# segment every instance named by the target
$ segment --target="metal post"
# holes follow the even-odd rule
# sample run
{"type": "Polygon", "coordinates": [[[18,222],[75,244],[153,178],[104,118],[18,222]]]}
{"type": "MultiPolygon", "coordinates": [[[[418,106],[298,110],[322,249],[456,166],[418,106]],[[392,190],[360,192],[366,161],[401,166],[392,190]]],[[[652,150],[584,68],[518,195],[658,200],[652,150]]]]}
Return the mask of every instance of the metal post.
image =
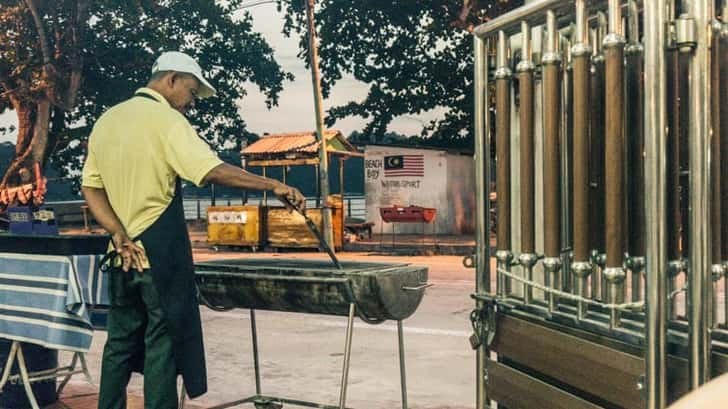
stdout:
{"type": "Polygon", "coordinates": [[[711,291],[712,296],[710,328],[714,328],[717,322],[718,306],[718,295],[715,287],[724,274],[724,266],[722,262],[722,236],[721,232],[722,222],[722,205],[721,201],[722,191],[721,181],[725,176],[721,175],[721,167],[724,160],[721,150],[722,127],[728,126],[728,122],[720,116],[720,82],[721,70],[720,61],[722,50],[720,35],[723,27],[721,22],[716,19],[711,23],[713,31],[712,35],[710,72],[711,90],[710,96],[711,102],[711,115],[710,180],[711,203],[710,210],[711,214],[709,223],[712,227],[710,255],[711,259],[712,287],[711,291]]]}
{"type": "Polygon", "coordinates": [[[592,50],[592,74],[590,82],[590,131],[589,138],[590,192],[589,197],[590,219],[590,240],[592,272],[591,283],[591,297],[595,299],[604,300],[603,292],[605,287],[603,281],[603,252],[605,248],[605,186],[604,165],[605,113],[604,106],[605,92],[604,75],[605,65],[602,41],[606,32],[606,16],[601,12],[597,12],[597,27],[591,32],[592,50]]]}
{"type": "Polygon", "coordinates": [[[306,7],[308,30],[309,63],[311,68],[316,126],[316,133],[319,144],[319,173],[320,195],[322,202],[322,232],[328,245],[333,251],[335,248],[333,234],[333,229],[331,209],[328,205],[329,188],[328,171],[328,162],[327,143],[324,129],[323,108],[318,57],[318,49],[315,30],[314,15],[314,10],[315,0],[306,0],[306,7]]]}
{"type": "Polygon", "coordinates": [[[572,96],[573,85],[572,81],[573,67],[573,59],[571,53],[571,48],[573,33],[572,29],[572,36],[557,40],[562,48],[563,60],[561,71],[562,78],[561,85],[561,119],[559,140],[561,168],[560,188],[561,202],[561,255],[561,286],[557,289],[569,292],[573,291],[571,260],[573,256],[572,224],[571,220],[573,208],[572,192],[573,182],[573,176],[571,158],[573,147],[573,128],[571,119],[572,113],[571,105],[573,105],[572,96]]]}
{"type": "Polygon", "coordinates": [[[259,359],[259,353],[257,337],[257,329],[255,315],[255,309],[250,309],[251,333],[253,350],[254,364],[255,381],[256,391],[256,395],[261,395],[262,392],[259,359]]]}
{"type": "Polygon", "coordinates": [[[341,382],[339,405],[339,409],[345,409],[346,394],[347,392],[351,350],[353,330],[353,325],[355,314],[355,303],[350,304],[348,319],[346,334],[344,359],[341,382]]]}
{"type": "MultiPolygon", "coordinates": [[[[721,146],[721,203],[728,203],[728,0],[724,0],[721,16],[722,26],[720,33],[720,59],[718,63],[720,70],[720,75],[719,82],[723,86],[719,88],[720,94],[720,116],[722,123],[720,130],[721,146]]],[[[726,214],[721,220],[721,225],[722,247],[721,251],[724,269],[724,326],[728,326],[728,218],[726,214]]]]}
{"type": "MultiPolygon", "coordinates": [[[[683,137],[684,121],[681,105],[685,105],[688,96],[681,93],[682,84],[686,80],[681,74],[681,56],[674,42],[668,38],[664,40],[666,44],[666,73],[668,84],[666,95],[668,114],[666,118],[667,133],[666,164],[666,183],[667,187],[666,210],[667,215],[666,222],[667,286],[668,295],[676,289],[677,276],[685,271],[683,254],[686,243],[682,238],[682,210],[681,194],[683,190],[681,186],[681,162],[683,162],[681,145],[683,137]]],[[[676,298],[667,299],[667,319],[672,320],[677,317],[676,298]]],[[[669,1],[665,17],[666,21],[673,21],[675,17],[675,1],[669,1]]]]}
{"type": "MultiPolygon", "coordinates": [[[[573,170],[574,176],[573,211],[574,238],[573,243],[574,259],[572,270],[576,280],[575,287],[575,294],[585,298],[587,281],[593,267],[589,261],[589,230],[590,226],[588,201],[589,197],[589,101],[590,97],[589,72],[590,65],[589,60],[592,50],[589,44],[588,31],[585,8],[585,0],[576,0],[575,7],[576,14],[575,43],[571,50],[573,59],[573,96],[574,100],[573,109],[573,170]]],[[[577,319],[584,319],[586,315],[586,305],[579,301],[577,308],[577,319]]]]}
{"type": "Polygon", "coordinates": [[[666,43],[666,11],[663,3],[659,0],[645,0],[644,9],[644,123],[645,153],[644,162],[645,184],[645,234],[652,239],[646,241],[645,273],[646,325],[645,372],[647,409],[662,409],[667,405],[666,388],[666,275],[667,264],[666,213],[666,193],[667,173],[666,169],[667,147],[665,131],[667,125],[666,114],[667,105],[666,96],[666,65],[665,61],[666,43]]]}
{"type": "MultiPolygon", "coordinates": [[[[264,190],[263,193],[263,206],[267,206],[268,205],[267,200],[268,197],[267,190],[264,190]]],[[[262,169],[262,176],[265,177],[266,177],[266,166],[263,166],[262,169]]]]}
{"type": "Polygon", "coordinates": [[[400,371],[401,390],[402,406],[403,409],[408,409],[406,378],[405,353],[404,352],[403,325],[401,320],[398,320],[397,322],[399,355],[400,371]]]}
{"type": "Polygon", "coordinates": [[[695,389],[710,379],[710,335],[709,331],[711,290],[711,270],[709,248],[711,234],[709,221],[710,197],[709,193],[710,123],[710,96],[709,65],[710,61],[708,37],[712,15],[712,0],[692,0],[683,2],[683,9],[692,20],[695,26],[695,45],[689,60],[689,142],[689,166],[690,170],[689,183],[690,198],[689,231],[689,303],[689,358],[690,388],[695,389]]]}
{"type": "MultiPolygon", "coordinates": [[[[474,105],[475,109],[474,122],[475,135],[474,142],[476,197],[476,253],[475,262],[476,274],[475,279],[476,293],[483,294],[490,292],[489,231],[489,157],[490,125],[488,103],[488,41],[473,35],[474,59],[474,105]]],[[[476,352],[476,409],[482,409],[486,408],[487,398],[485,384],[487,351],[485,345],[480,344],[476,352]]],[[[483,300],[477,299],[476,308],[481,310],[484,306],[483,300]]]]}

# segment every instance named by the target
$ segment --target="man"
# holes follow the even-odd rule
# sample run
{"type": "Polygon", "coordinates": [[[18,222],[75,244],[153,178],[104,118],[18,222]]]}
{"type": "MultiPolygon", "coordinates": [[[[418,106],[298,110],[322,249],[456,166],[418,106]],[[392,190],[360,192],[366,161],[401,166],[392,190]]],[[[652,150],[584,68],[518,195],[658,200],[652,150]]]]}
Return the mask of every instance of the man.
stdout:
{"type": "Polygon", "coordinates": [[[145,409],[172,409],[176,407],[176,378],[181,373],[188,396],[194,398],[206,392],[206,375],[199,310],[196,295],[191,248],[182,205],[180,178],[188,180],[199,186],[212,183],[247,189],[270,190],[289,207],[303,208],[305,200],[299,191],[274,180],[254,175],[234,166],[223,163],[197,135],[183,114],[193,107],[195,99],[213,96],[216,90],[205,80],[198,64],[190,57],[180,52],[168,52],[161,55],[152,67],[152,75],[147,87],[139,89],[132,98],[109,109],[96,123],[89,139],[88,154],[83,171],[82,191],[95,218],[111,235],[117,263],[109,280],[111,304],[108,319],[108,337],[103,356],[99,404],[100,409],[126,408],[126,388],[132,371],[144,371],[145,409]]]}

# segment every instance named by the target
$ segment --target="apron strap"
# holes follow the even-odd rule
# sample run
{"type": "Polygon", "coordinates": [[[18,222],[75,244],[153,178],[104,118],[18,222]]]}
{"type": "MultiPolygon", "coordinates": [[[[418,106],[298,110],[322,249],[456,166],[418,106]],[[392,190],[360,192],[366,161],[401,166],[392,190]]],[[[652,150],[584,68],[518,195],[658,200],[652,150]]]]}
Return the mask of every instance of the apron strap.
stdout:
{"type": "Polygon", "coordinates": [[[136,97],[140,97],[150,99],[154,101],[159,103],[160,101],[156,98],[150,94],[143,92],[137,92],[135,95],[136,97]]]}

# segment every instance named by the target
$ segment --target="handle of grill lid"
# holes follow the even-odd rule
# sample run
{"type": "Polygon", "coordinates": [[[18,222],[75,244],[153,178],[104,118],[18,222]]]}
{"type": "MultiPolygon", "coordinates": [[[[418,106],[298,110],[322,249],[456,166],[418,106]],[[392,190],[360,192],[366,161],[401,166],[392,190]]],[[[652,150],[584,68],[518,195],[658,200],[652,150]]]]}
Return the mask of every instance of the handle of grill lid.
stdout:
{"type": "Polygon", "coordinates": [[[417,286],[412,287],[410,286],[403,286],[400,288],[404,291],[412,291],[412,292],[424,290],[425,289],[434,286],[434,284],[428,283],[421,283],[417,286]]]}

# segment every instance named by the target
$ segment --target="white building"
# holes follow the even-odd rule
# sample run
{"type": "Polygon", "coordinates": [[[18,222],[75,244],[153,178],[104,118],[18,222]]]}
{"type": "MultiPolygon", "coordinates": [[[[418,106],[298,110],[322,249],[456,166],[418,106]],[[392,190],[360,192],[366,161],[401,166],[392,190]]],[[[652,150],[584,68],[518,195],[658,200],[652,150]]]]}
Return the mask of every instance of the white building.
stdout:
{"type": "MultiPolygon", "coordinates": [[[[435,208],[437,212],[434,222],[434,233],[439,234],[471,234],[474,230],[475,200],[475,189],[474,170],[472,154],[436,149],[413,148],[379,145],[366,145],[364,161],[365,192],[368,221],[376,223],[372,231],[377,233],[383,230],[386,234],[392,231],[392,223],[382,223],[380,208],[396,205],[401,206],[415,205],[428,208],[435,208]]],[[[397,223],[395,228],[397,233],[415,234],[422,232],[423,226],[419,223],[397,223]]],[[[427,224],[424,231],[429,235],[433,230],[433,225],[427,224]]]]}

